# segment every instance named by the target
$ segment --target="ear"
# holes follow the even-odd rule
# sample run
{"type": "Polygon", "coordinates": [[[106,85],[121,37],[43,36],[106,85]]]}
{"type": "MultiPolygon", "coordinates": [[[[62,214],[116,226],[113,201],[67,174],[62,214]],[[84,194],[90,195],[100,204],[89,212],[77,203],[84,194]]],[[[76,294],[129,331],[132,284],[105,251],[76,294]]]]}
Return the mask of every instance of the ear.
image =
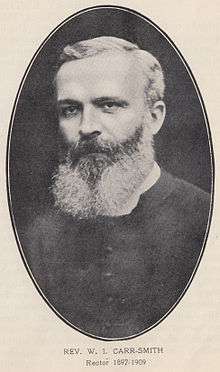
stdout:
{"type": "Polygon", "coordinates": [[[166,113],[166,107],[164,102],[162,101],[156,101],[153,106],[150,110],[152,121],[150,124],[151,130],[153,135],[155,135],[160,129],[164,121],[166,113]]]}

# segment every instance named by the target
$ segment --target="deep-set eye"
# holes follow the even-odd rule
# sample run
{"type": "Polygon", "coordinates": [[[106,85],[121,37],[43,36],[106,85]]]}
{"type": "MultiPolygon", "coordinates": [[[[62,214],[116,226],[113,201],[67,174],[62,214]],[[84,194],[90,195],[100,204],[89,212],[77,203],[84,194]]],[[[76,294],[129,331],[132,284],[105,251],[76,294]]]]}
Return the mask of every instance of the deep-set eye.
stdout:
{"type": "Polygon", "coordinates": [[[118,102],[112,101],[107,101],[109,102],[104,102],[100,104],[100,108],[104,111],[102,112],[112,113],[116,112],[121,106],[118,102]]]}
{"type": "Polygon", "coordinates": [[[118,107],[118,105],[114,102],[108,102],[103,105],[105,109],[106,108],[118,107]]]}
{"type": "Polygon", "coordinates": [[[61,107],[59,111],[60,111],[60,115],[65,118],[70,118],[78,114],[80,110],[80,107],[75,105],[70,105],[72,106],[65,106],[61,107]]]}
{"type": "Polygon", "coordinates": [[[105,99],[101,97],[96,100],[95,101],[95,105],[105,113],[109,113],[111,114],[119,112],[117,111],[128,106],[128,102],[118,99],[105,99]]]}

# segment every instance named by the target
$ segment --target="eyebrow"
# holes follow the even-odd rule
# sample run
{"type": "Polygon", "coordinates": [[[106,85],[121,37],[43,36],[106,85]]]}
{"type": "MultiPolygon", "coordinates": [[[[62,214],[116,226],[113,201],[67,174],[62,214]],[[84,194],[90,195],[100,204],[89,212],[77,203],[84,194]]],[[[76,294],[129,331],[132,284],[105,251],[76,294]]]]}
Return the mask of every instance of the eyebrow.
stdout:
{"type": "Polygon", "coordinates": [[[79,101],[71,99],[60,99],[62,100],[58,100],[57,103],[59,105],[81,105],[81,103],[79,101]]]}
{"type": "Polygon", "coordinates": [[[128,104],[128,102],[127,101],[120,98],[116,96],[105,96],[96,98],[95,99],[91,101],[94,102],[96,104],[100,104],[106,102],[113,101],[117,102],[121,105],[123,106],[127,106],[128,104]]]}

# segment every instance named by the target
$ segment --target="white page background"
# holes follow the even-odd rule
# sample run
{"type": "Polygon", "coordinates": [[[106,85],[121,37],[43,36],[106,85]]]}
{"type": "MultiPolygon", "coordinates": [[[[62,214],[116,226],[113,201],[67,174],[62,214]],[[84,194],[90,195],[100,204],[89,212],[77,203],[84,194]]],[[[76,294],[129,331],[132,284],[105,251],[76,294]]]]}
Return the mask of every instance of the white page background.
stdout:
{"type": "MultiPolygon", "coordinates": [[[[109,4],[107,1],[98,2],[92,1],[71,1],[43,0],[37,1],[29,0],[16,2],[11,1],[1,1],[1,52],[0,87],[1,91],[0,110],[1,125],[0,130],[0,155],[1,159],[0,190],[0,239],[1,255],[0,266],[1,270],[0,293],[1,297],[0,316],[0,370],[4,372],[41,372],[96,370],[103,370],[103,367],[83,367],[87,347],[105,348],[112,355],[113,347],[139,347],[162,346],[165,353],[138,357],[150,359],[148,365],[129,368],[134,371],[141,370],[172,372],[180,371],[218,372],[218,355],[220,343],[220,301],[219,292],[220,286],[219,263],[220,259],[219,248],[220,239],[219,235],[220,201],[218,168],[220,153],[220,135],[219,56],[220,34],[219,30],[220,6],[218,2],[197,1],[131,1],[111,2],[110,4],[129,7],[148,17],[167,33],[184,56],[195,77],[205,103],[211,129],[216,165],[216,188],[214,213],[207,245],[200,265],[192,284],[184,297],[172,313],[158,326],[146,334],[125,342],[109,343],[88,338],[69,327],[54,314],[37,292],[24,267],[16,243],[10,219],[7,202],[5,165],[6,157],[6,144],[10,118],[15,97],[26,68],[37,49],[52,30],[67,17],[79,10],[88,6],[109,4]],[[64,356],[63,349],[67,347],[80,347],[84,356],[64,356]]],[[[126,367],[106,367],[105,370],[119,370],[129,371],[126,367]]]]}

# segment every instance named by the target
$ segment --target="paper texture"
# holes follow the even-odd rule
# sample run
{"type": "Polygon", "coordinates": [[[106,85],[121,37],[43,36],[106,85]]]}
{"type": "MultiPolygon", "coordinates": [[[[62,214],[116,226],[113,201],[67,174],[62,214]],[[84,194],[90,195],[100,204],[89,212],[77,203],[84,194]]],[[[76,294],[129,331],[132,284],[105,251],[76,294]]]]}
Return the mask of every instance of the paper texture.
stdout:
{"type": "MultiPolygon", "coordinates": [[[[91,6],[100,4],[93,1],[65,1],[61,3],[55,0],[46,2],[22,1],[17,3],[3,1],[1,8],[1,97],[0,106],[1,118],[0,155],[1,159],[0,196],[1,276],[1,303],[0,318],[1,324],[0,347],[0,370],[7,372],[28,371],[61,371],[108,370],[115,371],[119,370],[179,371],[218,371],[220,335],[219,261],[219,245],[220,241],[218,229],[220,216],[219,186],[218,177],[220,134],[218,119],[220,114],[219,101],[219,19],[220,7],[218,2],[209,3],[202,1],[163,2],[159,0],[153,3],[149,1],[123,1],[120,5],[133,9],[148,17],[160,27],[172,40],[182,53],[192,71],[201,92],[207,112],[211,131],[214,150],[216,172],[214,209],[211,227],[202,261],[191,285],[184,297],[172,313],[153,330],[129,341],[107,342],[93,339],[81,334],[65,324],[52,312],[38,293],[30,279],[21,259],[16,243],[12,227],[7,203],[6,180],[6,147],[9,124],[14,102],[21,80],[30,61],[39,46],[54,28],[67,17],[79,10],[91,6]],[[121,348],[151,348],[151,351],[133,355],[131,349],[123,354],[121,348]],[[98,366],[86,364],[86,360],[105,361],[108,356],[112,364],[98,366]],[[135,360],[131,366],[114,365],[112,360],[126,359],[135,360]],[[64,349],[73,349],[71,354],[65,354],[64,349]],[[89,354],[88,349],[94,349],[97,354],[89,354]]],[[[104,0],[101,5],[108,4],[104,0]]]]}

